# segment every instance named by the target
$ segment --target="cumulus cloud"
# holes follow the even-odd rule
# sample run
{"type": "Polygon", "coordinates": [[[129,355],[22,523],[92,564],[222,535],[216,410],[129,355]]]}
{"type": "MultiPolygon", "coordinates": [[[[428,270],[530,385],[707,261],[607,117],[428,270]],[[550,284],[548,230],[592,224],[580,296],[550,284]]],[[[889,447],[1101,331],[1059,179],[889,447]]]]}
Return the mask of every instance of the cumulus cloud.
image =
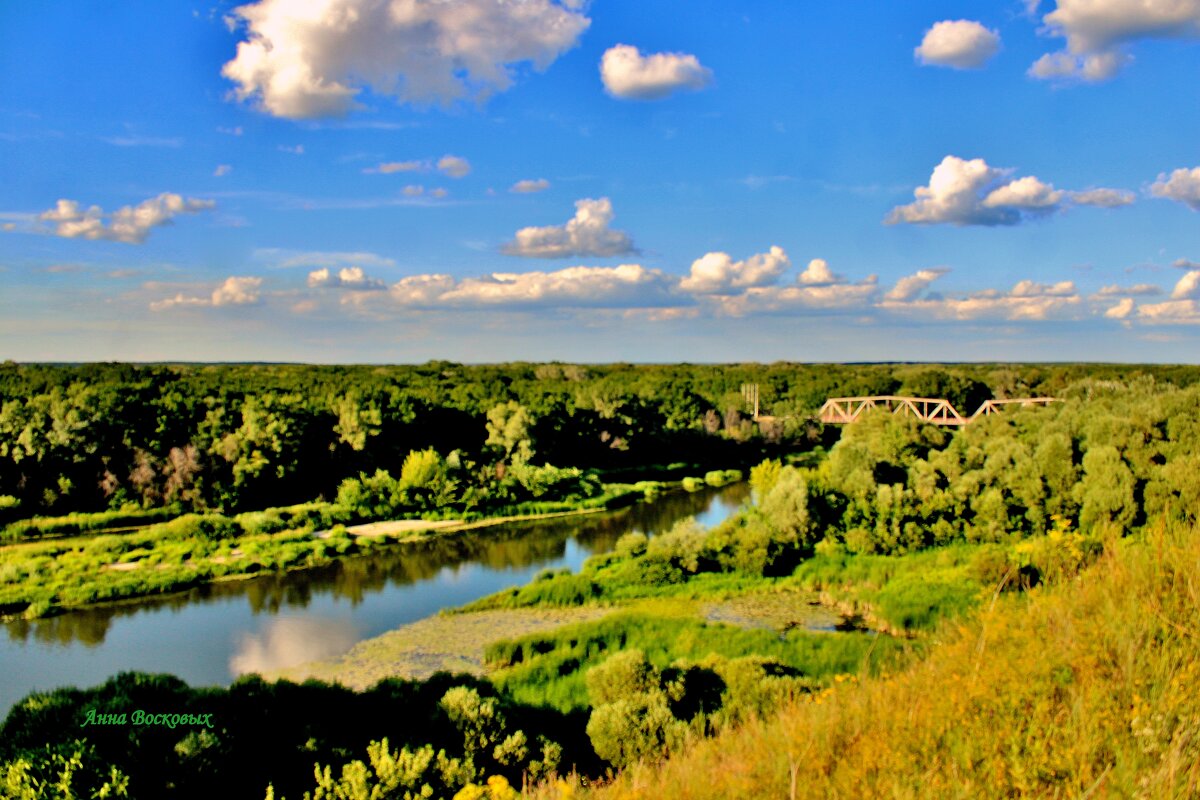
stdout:
{"type": "Polygon", "coordinates": [[[324,268],[310,272],[307,278],[307,285],[311,288],[324,288],[345,289],[361,291],[373,291],[387,288],[382,280],[368,277],[360,266],[341,268],[335,273],[328,268],[324,268]]]}
{"type": "Polygon", "coordinates": [[[884,295],[884,300],[904,302],[913,300],[918,296],[942,275],[946,274],[949,270],[942,268],[935,269],[923,269],[911,275],[900,278],[892,289],[884,295]]]}
{"type": "Polygon", "coordinates": [[[390,286],[391,297],[401,306],[431,308],[443,307],[476,308],[501,306],[512,307],[552,306],[563,307],[648,307],[673,304],[678,301],[670,297],[672,279],[660,271],[633,264],[614,267],[593,267],[577,266],[554,271],[533,271],[521,273],[494,273],[487,277],[458,279],[442,274],[410,276],[390,286]]]}
{"type": "Polygon", "coordinates": [[[1062,200],[1064,193],[1032,176],[1027,176],[1010,182],[990,192],[983,200],[983,206],[990,208],[1008,208],[1032,211],[1048,210],[1056,208],[1062,200]]]}
{"type": "Polygon", "coordinates": [[[186,199],[177,194],[165,193],[134,206],[126,206],[107,216],[98,205],[82,209],[75,200],[60,199],[54,208],[39,214],[38,220],[51,224],[51,233],[60,237],[115,241],[133,244],[142,244],[153,228],[169,224],[175,216],[213,208],[216,204],[212,200],[186,199]]]}
{"type": "Polygon", "coordinates": [[[360,105],[356,100],[365,87],[409,104],[450,103],[463,99],[482,100],[513,85],[515,65],[526,63],[541,71],[574,45],[590,23],[575,0],[523,0],[514,3],[491,0],[262,0],[234,9],[234,18],[244,25],[246,40],[239,43],[235,58],[224,65],[222,75],[234,82],[237,99],[255,101],[260,108],[275,116],[296,119],[342,116],[360,105]]]}
{"type": "Polygon", "coordinates": [[[885,224],[930,224],[977,225],[1012,225],[1035,217],[1049,215],[1071,203],[1082,205],[1115,207],[1132,203],[1132,197],[1129,193],[1114,189],[1099,189],[1077,192],[1059,190],[1033,176],[1011,179],[1012,170],[992,167],[980,158],[967,160],[948,154],[933,171],[929,183],[914,190],[915,202],[894,208],[885,218],[885,224]]]}
{"type": "Polygon", "coordinates": [[[914,189],[915,202],[894,208],[885,219],[885,223],[979,225],[1005,225],[1018,223],[1021,218],[1020,211],[997,204],[985,205],[983,199],[991,194],[1006,175],[1007,171],[991,167],[982,159],[965,160],[949,154],[933,171],[928,185],[914,189]]]}
{"type": "Polygon", "coordinates": [[[439,187],[433,189],[429,192],[429,196],[440,199],[448,196],[449,192],[443,188],[439,187]]]}
{"type": "Polygon", "coordinates": [[[1194,210],[1200,210],[1200,166],[1190,169],[1182,168],[1174,170],[1170,175],[1160,174],[1156,182],[1151,185],[1150,190],[1153,195],[1157,197],[1170,199],[1184,203],[1194,210]]]}
{"type": "Polygon", "coordinates": [[[207,296],[189,296],[179,293],[172,297],[150,303],[151,310],[160,311],[178,307],[216,307],[234,305],[248,305],[258,303],[260,299],[259,290],[263,281],[260,277],[246,276],[230,276],[207,296]]]}
{"type": "Polygon", "coordinates": [[[1113,208],[1131,205],[1135,200],[1134,194],[1128,191],[1109,188],[1097,188],[1088,190],[1070,192],[1069,195],[1072,202],[1077,205],[1083,205],[1107,208],[1113,208]]]}
{"type": "Polygon", "coordinates": [[[424,187],[420,185],[408,185],[403,188],[402,193],[407,197],[418,197],[424,194],[424,187]]]}
{"type": "Polygon", "coordinates": [[[257,303],[259,299],[258,290],[262,283],[262,279],[257,277],[230,277],[214,290],[211,296],[211,301],[213,306],[232,305],[243,305],[257,303]]]}
{"type": "Polygon", "coordinates": [[[1071,280],[1048,285],[1030,280],[1021,280],[1008,292],[992,289],[971,293],[963,297],[928,296],[920,299],[886,298],[879,307],[895,311],[925,314],[933,317],[966,320],[982,318],[997,318],[1009,320],[1042,320],[1081,304],[1082,300],[1071,280]]]}
{"type": "Polygon", "coordinates": [[[1171,298],[1176,300],[1181,299],[1190,299],[1200,296],[1200,270],[1193,270],[1184,274],[1177,283],[1172,292],[1171,298]]]}
{"type": "Polygon", "coordinates": [[[449,177],[457,179],[462,178],[470,173],[471,167],[467,159],[458,156],[448,155],[444,155],[437,163],[438,170],[449,177]]]}
{"type": "Polygon", "coordinates": [[[217,166],[214,172],[214,177],[222,177],[232,172],[232,166],[227,164],[222,164],[217,166]]]}
{"type": "Polygon", "coordinates": [[[550,186],[550,182],[545,179],[526,179],[518,181],[511,186],[509,191],[513,193],[520,193],[524,194],[531,193],[536,193],[547,190],[550,186]]]}
{"type": "Polygon", "coordinates": [[[1000,50],[1000,37],[996,31],[988,29],[978,22],[969,20],[947,20],[935,23],[925,34],[920,46],[914,49],[914,56],[922,63],[964,69],[976,69],[981,67],[1000,50]]]}
{"type": "Polygon", "coordinates": [[[601,77],[606,90],[612,96],[623,99],[650,100],[662,99],[679,90],[685,89],[695,91],[705,88],[712,82],[712,72],[701,65],[694,55],[679,53],[661,53],[642,55],[635,46],[620,44],[609,49],[603,54],[600,67],[601,77]]]}
{"type": "Polygon", "coordinates": [[[1104,317],[1112,319],[1125,320],[1133,313],[1135,306],[1134,299],[1127,297],[1118,302],[1118,304],[1109,308],[1104,313],[1104,317]]]}
{"type": "Polygon", "coordinates": [[[1200,0],[1058,0],[1055,10],[1045,15],[1043,21],[1050,33],[1066,38],[1066,51],[1042,56],[1030,70],[1030,75],[1044,79],[1078,79],[1096,81],[1110,78],[1132,59],[1125,51],[1125,46],[1139,39],[1152,38],[1200,38],[1200,0]]]}
{"type": "Polygon", "coordinates": [[[1155,304],[1143,304],[1137,308],[1138,317],[1152,324],[1156,323],[1165,324],[1200,324],[1200,307],[1194,299],[1174,299],[1155,304]]]}
{"type": "Polygon", "coordinates": [[[632,240],[626,232],[609,229],[609,225],[614,217],[610,200],[606,198],[594,199],[582,199],[575,202],[576,213],[570,221],[560,226],[528,227],[518,230],[513,241],[505,244],[501,251],[508,255],[543,258],[563,258],[577,256],[611,257],[635,252],[632,240]]]}
{"type": "Polygon", "coordinates": [[[734,261],[729,254],[722,252],[710,252],[693,262],[688,276],[682,279],[679,285],[684,292],[703,295],[726,295],[746,288],[774,284],[790,265],[790,260],[782,248],[773,245],[767,253],[754,255],[742,261],[734,261]]]}
{"type": "Polygon", "coordinates": [[[1172,264],[1173,267],[1181,269],[1200,269],[1200,262],[1197,262],[1181,258],[1176,260],[1172,264]]]}
{"type": "Polygon", "coordinates": [[[810,260],[806,268],[798,277],[798,281],[803,284],[820,285],[826,284],[843,283],[844,279],[839,275],[833,273],[824,259],[817,258],[810,260]]]}

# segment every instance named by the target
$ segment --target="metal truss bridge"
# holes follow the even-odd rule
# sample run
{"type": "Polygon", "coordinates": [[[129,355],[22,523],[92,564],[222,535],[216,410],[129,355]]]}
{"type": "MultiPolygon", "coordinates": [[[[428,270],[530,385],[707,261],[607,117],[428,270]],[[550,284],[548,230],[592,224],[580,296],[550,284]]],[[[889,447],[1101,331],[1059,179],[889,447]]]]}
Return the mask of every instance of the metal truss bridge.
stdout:
{"type": "Polygon", "coordinates": [[[910,415],[924,422],[946,426],[964,426],[981,417],[997,413],[1009,405],[1032,406],[1044,406],[1057,401],[1057,398],[1047,397],[995,400],[987,400],[969,417],[964,417],[945,399],[892,396],[829,398],[819,412],[820,421],[825,423],[846,424],[857,422],[865,412],[874,409],[885,409],[893,414],[910,415]]]}

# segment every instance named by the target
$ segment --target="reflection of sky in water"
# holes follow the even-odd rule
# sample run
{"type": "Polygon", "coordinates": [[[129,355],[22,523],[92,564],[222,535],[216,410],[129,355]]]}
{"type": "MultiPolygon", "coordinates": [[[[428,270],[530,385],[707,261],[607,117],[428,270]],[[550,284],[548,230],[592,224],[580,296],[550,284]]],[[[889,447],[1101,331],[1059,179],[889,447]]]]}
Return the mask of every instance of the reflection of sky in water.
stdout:
{"type": "Polygon", "coordinates": [[[234,676],[255,672],[266,672],[310,661],[327,659],[340,655],[350,649],[358,639],[356,627],[351,620],[310,616],[304,617],[278,616],[271,619],[258,634],[243,633],[229,663],[229,670],[234,676]]]}
{"type": "Polygon", "coordinates": [[[712,526],[736,511],[747,494],[745,485],[689,497],[674,496],[601,519],[585,519],[522,533],[519,538],[506,540],[484,529],[456,562],[436,567],[438,555],[418,554],[428,566],[406,575],[396,554],[354,560],[322,577],[317,571],[229,584],[198,591],[173,605],[153,601],[72,614],[33,623],[7,624],[8,636],[0,637],[0,715],[29,691],[67,685],[92,686],[121,671],[167,672],[195,685],[225,684],[243,671],[281,667],[340,654],[359,641],[503,589],[525,584],[544,569],[567,567],[577,572],[590,554],[609,549],[621,532],[634,529],[661,534],[680,518],[694,515],[703,525],[712,526]],[[372,572],[374,581],[356,577],[356,570],[372,572]]]}

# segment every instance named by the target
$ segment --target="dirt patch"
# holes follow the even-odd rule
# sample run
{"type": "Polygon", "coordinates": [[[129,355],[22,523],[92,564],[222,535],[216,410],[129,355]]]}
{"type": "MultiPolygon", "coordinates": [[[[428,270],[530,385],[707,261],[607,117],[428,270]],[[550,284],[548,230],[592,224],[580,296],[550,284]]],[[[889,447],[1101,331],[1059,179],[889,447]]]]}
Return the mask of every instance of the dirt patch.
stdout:
{"type": "Polygon", "coordinates": [[[772,592],[749,594],[720,601],[702,604],[702,614],[704,620],[752,628],[762,628],[780,631],[799,629],[818,631],[835,631],[844,620],[840,613],[821,604],[814,594],[798,592],[772,592]]]}

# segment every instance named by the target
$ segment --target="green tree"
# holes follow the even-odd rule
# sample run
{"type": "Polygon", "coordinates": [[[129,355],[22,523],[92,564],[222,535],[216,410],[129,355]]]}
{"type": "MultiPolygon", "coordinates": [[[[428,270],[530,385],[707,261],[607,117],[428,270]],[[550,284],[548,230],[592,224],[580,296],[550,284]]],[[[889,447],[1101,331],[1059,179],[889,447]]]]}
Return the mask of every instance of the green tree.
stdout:
{"type": "Polygon", "coordinates": [[[498,448],[503,454],[502,458],[507,463],[515,465],[530,462],[534,453],[534,444],[530,434],[531,422],[530,416],[526,408],[515,401],[511,400],[491,408],[487,414],[487,445],[498,448]]]}

